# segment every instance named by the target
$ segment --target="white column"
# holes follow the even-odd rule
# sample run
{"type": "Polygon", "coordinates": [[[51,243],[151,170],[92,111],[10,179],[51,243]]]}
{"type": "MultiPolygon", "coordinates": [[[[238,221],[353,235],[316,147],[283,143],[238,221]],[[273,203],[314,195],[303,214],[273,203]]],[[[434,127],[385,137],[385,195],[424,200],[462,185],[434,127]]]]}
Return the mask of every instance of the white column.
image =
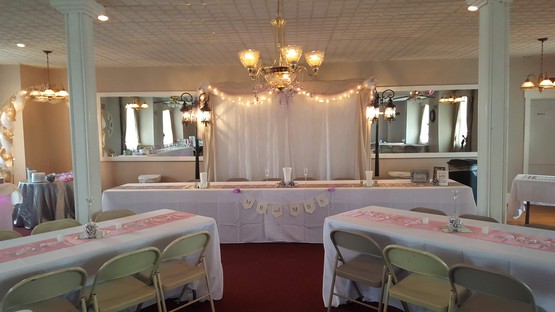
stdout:
{"type": "Polygon", "coordinates": [[[74,176],[74,191],[76,219],[82,223],[86,223],[89,218],[88,200],[92,199],[90,214],[101,210],[101,188],[100,169],[99,136],[96,97],[96,83],[93,40],[93,21],[99,14],[104,13],[104,7],[93,0],[50,0],[51,6],[64,14],[65,20],[66,37],[68,60],[68,91],[70,95],[70,110],[73,172],[74,176]]]}
{"type": "Polygon", "coordinates": [[[510,4],[513,0],[488,0],[486,5],[480,8],[479,41],[479,69],[478,130],[479,134],[478,141],[478,191],[477,204],[479,213],[489,215],[499,220],[505,220],[506,209],[504,205],[507,189],[507,147],[509,91],[509,56],[510,4]]]}

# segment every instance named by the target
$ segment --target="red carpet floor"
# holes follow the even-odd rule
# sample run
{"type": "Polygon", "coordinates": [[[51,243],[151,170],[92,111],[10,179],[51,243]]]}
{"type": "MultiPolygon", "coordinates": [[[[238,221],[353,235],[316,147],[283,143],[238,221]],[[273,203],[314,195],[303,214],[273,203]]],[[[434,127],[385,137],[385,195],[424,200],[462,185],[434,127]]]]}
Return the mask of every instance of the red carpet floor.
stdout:
{"type": "MultiPolygon", "coordinates": [[[[221,244],[222,262],[224,273],[224,294],[222,299],[215,302],[216,312],[276,312],[280,311],[301,312],[326,312],[322,298],[323,246],[318,244],[267,243],[269,244],[221,244]]],[[[206,301],[183,309],[181,311],[200,312],[210,311],[210,306],[206,301]]],[[[331,310],[334,311],[371,311],[370,309],[354,304],[347,304],[331,310]]],[[[155,306],[144,308],[143,312],[156,311],[155,306]]],[[[168,308],[173,305],[172,300],[167,300],[168,308]]],[[[391,307],[390,311],[401,311],[391,307]]]]}

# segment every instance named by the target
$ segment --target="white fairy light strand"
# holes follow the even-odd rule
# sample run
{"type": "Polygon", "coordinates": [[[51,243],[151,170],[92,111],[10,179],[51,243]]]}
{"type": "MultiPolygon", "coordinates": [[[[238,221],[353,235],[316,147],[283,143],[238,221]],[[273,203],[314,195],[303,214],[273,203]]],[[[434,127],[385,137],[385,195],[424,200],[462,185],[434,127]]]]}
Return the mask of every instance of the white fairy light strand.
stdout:
{"type": "MultiPolygon", "coordinates": [[[[274,92],[270,91],[250,96],[240,96],[227,94],[213,86],[209,84],[208,89],[213,95],[220,97],[223,100],[236,104],[247,105],[253,105],[271,103],[274,92]]],[[[295,95],[303,96],[312,101],[322,103],[330,103],[344,100],[358,94],[364,88],[369,88],[365,85],[357,85],[356,87],[345,91],[335,95],[319,95],[308,92],[299,88],[295,90],[295,95]]]]}

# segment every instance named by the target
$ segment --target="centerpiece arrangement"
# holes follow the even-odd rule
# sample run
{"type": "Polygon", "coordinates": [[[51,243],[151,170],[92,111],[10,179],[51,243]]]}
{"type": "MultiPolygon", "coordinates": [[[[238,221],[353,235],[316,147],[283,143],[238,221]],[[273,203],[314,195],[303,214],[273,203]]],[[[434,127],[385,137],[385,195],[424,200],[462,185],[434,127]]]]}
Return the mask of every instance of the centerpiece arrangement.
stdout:
{"type": "Polygon", "coordinates": [[[289,187],[296,187],[296,186],[295,182],[291,179],[291,175],[292,169],[291,167],[284,167],[283,170],[284,176],[284,180],[279,182],[277,185],[278,188],[289,187]]]}

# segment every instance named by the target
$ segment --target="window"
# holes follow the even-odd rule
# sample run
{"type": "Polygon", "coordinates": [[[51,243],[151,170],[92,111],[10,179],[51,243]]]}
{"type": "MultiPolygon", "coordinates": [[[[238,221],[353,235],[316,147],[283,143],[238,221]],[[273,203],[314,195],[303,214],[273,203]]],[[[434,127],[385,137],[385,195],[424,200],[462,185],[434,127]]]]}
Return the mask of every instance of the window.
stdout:
{"type": "Polygon", "coordinates": [[[453,143],[454,151],[466,151],[466,146],[468,135],[468,125],[467,121],[468,109],[468,96],[462,96],[461,100],[458,104],[457,116],[456,119],[454,135],[454,139],[453,143]]]}
{"type": "Polygon", "coordinates": [[[163,116],[162,114],[163,120],[163,144],[166,145],[170,145],[174,143],[174,137],[172,127],[172,122],[171,115],[169,110],[163,110],[163,116]]]}
{"type": "Polygon", "coordinates": [[[135,110],[131,108],[126,108],[126,124],[125,143],[126,149],[131,150],[136,150],[139,142],[139,138],[137,121],[136,117],[135,110]]]}
{"type": "Polygon", "coordinates": [[[422,144],[427,144],[429,141],[429,105],[425,104],[422,108],[421,124],[420,128],[419,143],[422,144]]]}

